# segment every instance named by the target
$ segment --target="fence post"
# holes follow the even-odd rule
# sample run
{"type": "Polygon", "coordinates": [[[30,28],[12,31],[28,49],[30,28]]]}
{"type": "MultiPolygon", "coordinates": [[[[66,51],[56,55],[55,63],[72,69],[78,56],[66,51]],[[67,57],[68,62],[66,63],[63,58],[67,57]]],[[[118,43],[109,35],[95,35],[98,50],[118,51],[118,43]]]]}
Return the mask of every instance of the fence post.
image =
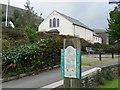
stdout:
{"type": "Polygon", "coordinates": [[[112,60],[114,57],[114,50],[112,46],[112,60]]]}
{"type": "Polygon", "coordinates": [[[101,50],[99,53],[99,59],[101,62],[102,57],[101,56],[101,50]]]}

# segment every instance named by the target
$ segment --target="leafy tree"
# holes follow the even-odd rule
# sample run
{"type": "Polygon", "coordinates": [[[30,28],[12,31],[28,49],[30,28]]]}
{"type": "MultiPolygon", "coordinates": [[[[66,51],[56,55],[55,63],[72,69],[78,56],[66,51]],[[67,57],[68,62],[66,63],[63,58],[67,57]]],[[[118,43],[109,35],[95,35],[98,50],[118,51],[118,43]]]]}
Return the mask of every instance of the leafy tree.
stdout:
{"type": "Polygon", "coordinates": [[[4,16],[2,16],[2,21],[5,21],[6,19],[6,17],[4,16]]]}
{"type": "Polygon", "coordinates": [[[13,14],[15,19],[19,18],[21,16],[21,12],[16,9],[15,9],[13,14]]]}
{"type": "MultiPolygon", "coordinates": [[[[13,18],[12,19],[16,26],[18,26],[18,21],[16,24],[17,19],[21,18],[22,15],[20,11],[16,9],[15,9],[13,13],[13,18]]],[[[20,24],[20,23],[19,22],[19,24],[20,24]]]]}
{"type": "Polygon", "coordinates": [[[25,29],[25,33],[27,38],[31,44],[35,42],[36,40],[36,31],[32,28],[28,26],[26,26],[25,29]]]}
{"type": "Polygon", "coordinates": [[[109,28],[107,30],[109,35],[111,39],[115,41],[119,41],[120,43],[120,13],[119,8],[120,10],[120,3],[117,8],[116,6],[114,9],[114,10],[109,13],[110,17],[110,19],[108,19],[108,21],[109,25],[108,23],[109,28]]]}
{"type": "Polygon", "coordinates": [[[25,31],[25,34],[30,43],[34,43],[36,40],[36,35],[37,37],[36,32],[37,27],[36,29],[35,19],[37,16],[38,15],[34,12],[33,7],[30,6],[30,1],[28,0],[27,1],[25,5],[24,4],[25,8],[25,13],[24,11],[22,18],[21,16],[22,20],[22,24],[24,25],[22,25],[25,31]]]}
{"type": "Polygon", "coordinates": [[[15,21],[15,26],[18,27],[22,26],[21,23],[23,23],[22,19],[21,18],[17,18],[15,21]]]}
{"type": "Polygon", "coordinates": [[[34,28],[35,26],[35,19],[37,16],[38,15],[34,12],[33,7],[30,6],[30,1],[28,0],[27,1],[25,5],[24,4],[25,8],[25,12],[23,12],[23,14],[21,18],[23,22],[22,23],[23,28],[24,27],[29,26],[34,28]]]}

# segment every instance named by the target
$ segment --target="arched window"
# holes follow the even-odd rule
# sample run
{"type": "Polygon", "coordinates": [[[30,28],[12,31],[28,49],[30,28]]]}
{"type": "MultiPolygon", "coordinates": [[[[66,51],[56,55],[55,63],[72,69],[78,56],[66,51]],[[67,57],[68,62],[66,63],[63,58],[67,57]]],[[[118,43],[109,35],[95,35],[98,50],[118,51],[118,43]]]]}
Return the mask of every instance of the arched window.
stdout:
{"type": "Polygon", "coordinates": [[[57,19],[53,18],[53,27],[56,27],[56,20],[57,19]]]}
{"type": "Polygon", "coordinates": [[[57,27],[59,27],[59,19],[57,19],[57,27]]]}
{"type": "Polygon", "coordinates": [[[50,18],[49,23],[49,27],[52,27],[52,20],[50,18]]]}

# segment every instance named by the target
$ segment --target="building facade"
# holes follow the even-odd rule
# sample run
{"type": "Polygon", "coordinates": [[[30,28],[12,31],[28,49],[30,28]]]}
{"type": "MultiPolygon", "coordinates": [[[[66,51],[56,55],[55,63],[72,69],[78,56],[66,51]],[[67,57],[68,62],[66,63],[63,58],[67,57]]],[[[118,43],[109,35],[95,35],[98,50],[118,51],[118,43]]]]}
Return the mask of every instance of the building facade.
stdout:
{"type": "Polygon", "coordinates": [[[93,38],[94,34],[93,36],[94,31],[82,23],[80,21],[65,15],[59,12],[55,11],[53,11],[39,26],[39,30],[37,31],[42,32],[48,32],[52,30],[57,30],[61,33],[58,33],[62,35],[67,35],[76,36],[80,38],[82,38],[91,43],[94,43],[94,36],[93,38]]]}
{"type": "Polygon", "coordinates": [[[109,36],[107,32],[106,34],[106,30],[100,29],[94,29],[94,32],[98,35],[100,35],[98,36],[102,38],[102,43],[105,44],[109,44],[109,36]]]}

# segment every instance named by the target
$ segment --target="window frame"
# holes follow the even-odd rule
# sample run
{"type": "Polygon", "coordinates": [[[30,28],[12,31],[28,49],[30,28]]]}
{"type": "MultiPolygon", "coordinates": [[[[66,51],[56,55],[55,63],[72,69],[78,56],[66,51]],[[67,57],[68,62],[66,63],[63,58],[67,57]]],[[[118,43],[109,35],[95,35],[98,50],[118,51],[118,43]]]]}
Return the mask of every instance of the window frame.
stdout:
{"type": "Polygon", "coordinates": [[[60,21],[61,20],[57,19],[57,27],[61,26],[60,25],[60,21]]]}
{"type": "Polygon", "coordinates": [[[49,26],[51,29],[52,25],[52,19],[50,19],[49,22],[49,26]]]}
{"type": "Polygon", "coordinates": [[[56,18],[53,18],[53,27],[56,27],[56,18]]]}

